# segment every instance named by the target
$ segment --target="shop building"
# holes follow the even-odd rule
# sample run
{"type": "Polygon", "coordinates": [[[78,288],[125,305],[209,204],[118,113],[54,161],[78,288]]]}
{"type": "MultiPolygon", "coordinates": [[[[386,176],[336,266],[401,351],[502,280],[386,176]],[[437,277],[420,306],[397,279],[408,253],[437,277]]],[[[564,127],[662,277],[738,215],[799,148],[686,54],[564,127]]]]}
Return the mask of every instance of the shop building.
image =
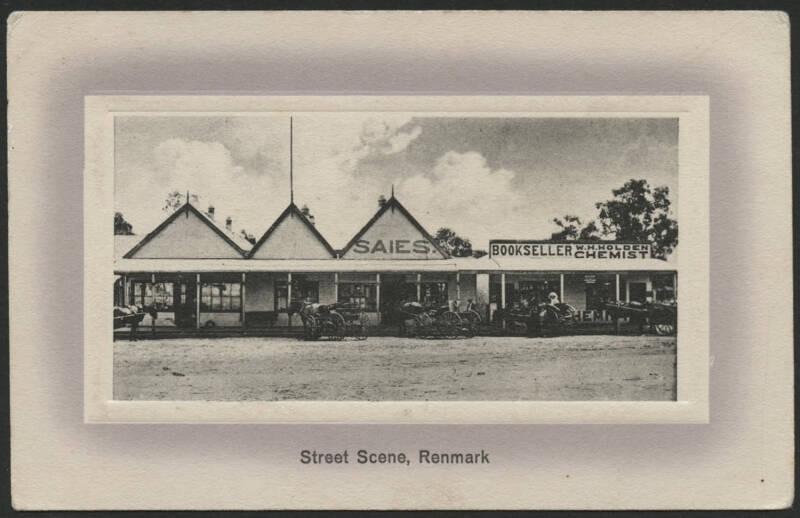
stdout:
{"type": "Polygon", "coordinates": [[[638,243],[598,242],[591,243],[499,240],[489,242],[489,255],[479,258],[451,258],[393,194],[388,200],[380,197],[376,213],[340,251],[333,248],[317,229],[311,211],[291,203],[254,245],[234,233],[229,218],[221,225],[210,206],[205,212],[187,202],[144,238],[117,235],[115,266],[115,304],[155,305],[159,315],[154,323],[147,316],[144,325],[197,329],[212,327],[259,329],[302,325],[298,317],[291,318],[287,311],[292,301],[303,300],[321,303],[346,302],[362,305],[373,324],[391,325],[397,323],[397,309],[402,302],[413,301],[464,308],[470,299],[487,319],[498,308],[507,307],[533,296],[543,301],[551,291],[580,311],[583,319],[605,319],[602,303],[608,300],[675,300],[677,296],[677,274],[672,264],[651,257],[649,245],[638,243]]]}

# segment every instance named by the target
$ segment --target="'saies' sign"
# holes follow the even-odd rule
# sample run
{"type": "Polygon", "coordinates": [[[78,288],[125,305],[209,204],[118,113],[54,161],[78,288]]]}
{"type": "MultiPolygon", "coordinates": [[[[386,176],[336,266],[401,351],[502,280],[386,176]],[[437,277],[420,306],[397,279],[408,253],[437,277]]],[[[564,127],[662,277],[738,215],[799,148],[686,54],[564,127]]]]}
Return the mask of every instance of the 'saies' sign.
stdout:
{"type": "Polygon", "coordinates": [[[651,246],[647,243],[578,242],[562,243],[532,241],[490,240],[489,253],[491,257],[527,257],[531,258],[554,257],[560,257],[580,259],[646,259],[651,257],[651,246]]]}
{"type": "Polygon", "coordinates": [[[372,241],[362,239],[357,241],[353,247],[353,252],[360,254],[430,254],[433,249],[432,245],[423,239],[416,240],[400,239],[379,239],[372,241]]]}

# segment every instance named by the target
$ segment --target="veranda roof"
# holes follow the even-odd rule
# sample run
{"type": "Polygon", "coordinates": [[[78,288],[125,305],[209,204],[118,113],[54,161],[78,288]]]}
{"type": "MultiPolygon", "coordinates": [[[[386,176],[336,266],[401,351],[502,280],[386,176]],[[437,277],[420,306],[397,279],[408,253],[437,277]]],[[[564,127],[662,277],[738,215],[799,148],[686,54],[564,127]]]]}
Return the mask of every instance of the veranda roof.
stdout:
{"type": "Polygon", "coordinates": [[[674,271],[676,265],[656,259],[624,260],[610,260],[559,258],[495,258],[483,257],[478,259],[470,258],[456,258],[437,260],[357,260],[335,259],[301,260],[215,259],[120,259],[114,262],[114,272],[118,274],[142,272],[150,273],[275,272],[313,273],[318,272],[396,272],[400,273],[449,272],[493,273],[508,272],[589,272],[674,271]]]}
{"type": "Polygon", "coordinates": [[[672,271],[677,270],[675,264],[657,259],[578,259],[571,257],[545,257],[532,259],[527,257],[501,257],[491,258],[485,256],[479,259],[469,258],[460,258],[456,259],[458,270],[462,272],[472,271],[477,272],[536,272],[540,271],[551,272],[594,272],[663,271],[672,271]]]}

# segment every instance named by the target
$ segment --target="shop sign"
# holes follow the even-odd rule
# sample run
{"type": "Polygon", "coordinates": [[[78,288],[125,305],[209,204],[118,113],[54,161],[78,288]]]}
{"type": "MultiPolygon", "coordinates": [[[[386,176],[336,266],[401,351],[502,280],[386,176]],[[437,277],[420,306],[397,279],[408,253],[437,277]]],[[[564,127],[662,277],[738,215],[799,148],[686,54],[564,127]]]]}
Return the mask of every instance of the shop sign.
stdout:
{"type": "Polygon", "coordinates": [[[489,257],[514,257],[539,258],[556,257],[580,259],[647,259],[651,257],[651,246],[647,243],[580,242],[557,243],[553,242],[504,240],[490,240],[489,245],[489,257]]]}
{"type": "Polygon", "coordinates": [[[430,254],[434,248],[425,240],[393,239],[378,239],[374,241],[363,239],[357,241],[352,249],[354,253],[361,254],[377,255],[390,254],[430,254]]]}

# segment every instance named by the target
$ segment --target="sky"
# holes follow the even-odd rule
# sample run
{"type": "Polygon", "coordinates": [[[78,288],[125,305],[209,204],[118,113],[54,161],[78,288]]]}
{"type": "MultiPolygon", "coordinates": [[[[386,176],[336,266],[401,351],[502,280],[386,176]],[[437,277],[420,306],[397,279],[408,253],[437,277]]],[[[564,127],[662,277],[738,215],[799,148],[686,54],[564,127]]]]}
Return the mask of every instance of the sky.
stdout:
{"type": "MultiPolygon", "coordinates": [[[[292,114],[294,199],[297,206],[308,205],[320,231],[334,248],[342,248],[376,212],[378,195],[389,197],[393,185],[396,197],[431,234],[445,225],[473,242],[473,248],[487,248],[489,239],[545,239],[558,230],[551,220],[569,213],[590,221],[598,215],[595,203],[612,198],[611,191],[632,178],[645,178],[652,186],[668,186],[675,211],[677,207],[678,159],[678,120],[673,118],[566,118],[426,116],[398,113],[302,113],[292,114]]],[[[290,202],[290,122],[288,113],[220,116],[118,116],[115,120],[115,210],[123,213],[136,234],[146,235],[169,215],[162,209],[169,192],[176,190],[198,196],[197,207],[214,205],[217,219],[232,218],[235,232],[244,229],[259,238],[290,202]]]]}

